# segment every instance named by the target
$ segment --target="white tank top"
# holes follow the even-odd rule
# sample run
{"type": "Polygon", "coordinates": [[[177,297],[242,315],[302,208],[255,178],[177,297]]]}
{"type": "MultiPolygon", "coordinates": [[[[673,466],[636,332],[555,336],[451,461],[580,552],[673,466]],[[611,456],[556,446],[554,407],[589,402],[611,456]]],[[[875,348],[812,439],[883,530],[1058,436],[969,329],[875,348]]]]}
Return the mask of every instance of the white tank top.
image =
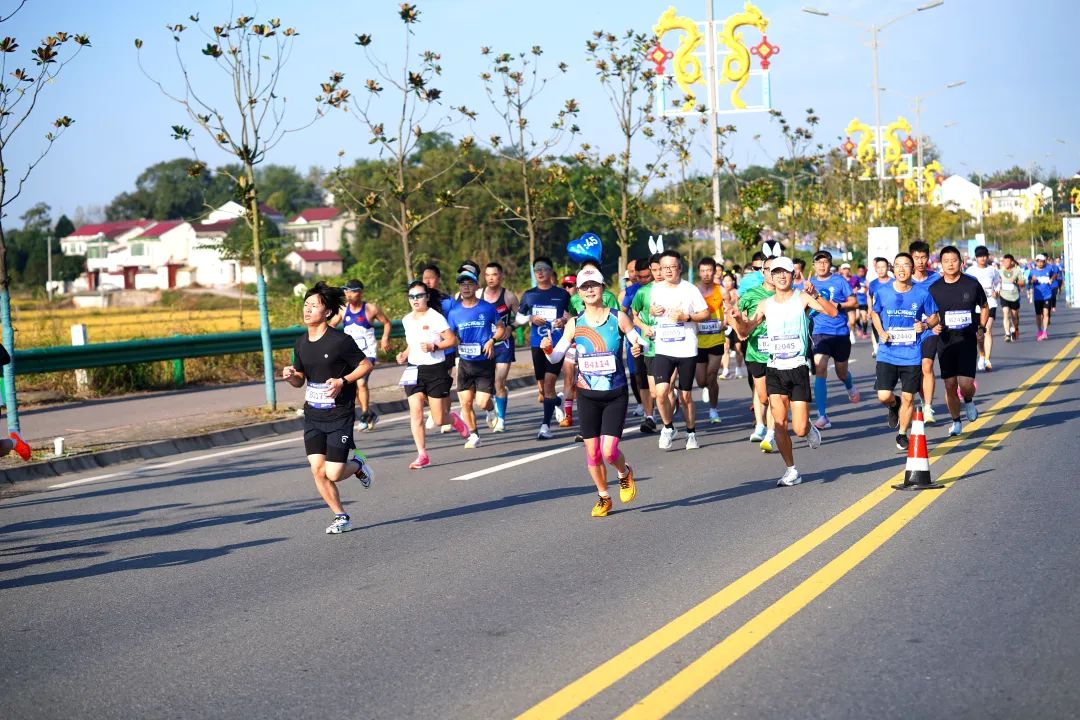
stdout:
{"type": "Polygon", "coordinates": [[[808,320],[797,289],[786,302],[780,303],[775,296],[768,298],[762,302],[769,341],[770,355],[768,366],[777,369],[793,369],[807,364],[808,320]]]}

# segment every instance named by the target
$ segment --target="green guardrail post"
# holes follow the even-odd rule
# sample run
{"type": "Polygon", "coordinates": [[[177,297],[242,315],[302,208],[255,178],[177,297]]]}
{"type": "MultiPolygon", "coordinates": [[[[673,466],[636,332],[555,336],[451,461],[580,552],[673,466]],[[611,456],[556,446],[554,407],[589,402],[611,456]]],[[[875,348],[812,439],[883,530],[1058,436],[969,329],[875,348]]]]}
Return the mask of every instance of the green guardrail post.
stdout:
{"type": "Polygon", "coordinates": [[[175,388],[179,389],[184,387],[185,383],[185,372],[184,361],[181,357],[173,360],[173,381],[175,388]]]}

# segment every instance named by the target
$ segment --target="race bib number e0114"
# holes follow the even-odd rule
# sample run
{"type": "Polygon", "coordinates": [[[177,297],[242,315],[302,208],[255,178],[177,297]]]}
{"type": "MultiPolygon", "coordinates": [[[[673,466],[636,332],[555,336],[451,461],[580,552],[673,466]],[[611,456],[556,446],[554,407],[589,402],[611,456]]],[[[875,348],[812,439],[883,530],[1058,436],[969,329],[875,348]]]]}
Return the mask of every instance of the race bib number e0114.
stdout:
{"type": "Polygon", "coordinates": [[[547,322],[554,322],[558,316],[556,307],[551,306],[535,306],[532,310],[532,316],[540,318],[547,322]]]}
{"type": "Polygon", "coordinates": [[[334,407],[335,403],[334,399],[328,396],[330,390],[329,383],[317,383],[308,381],[305,393],[305,401],[311,408],[318,409],[329,409],[334,407]]]}
{"type": "Polygon", "coordinates": [[[601,352],[599,353],[591,353],[579,355],[577,361],[579,369],[583,374],[590,375],[610,375],[616,372],[617,368],[616,358],[613,352],[601,352]]]}
{"type": "Polygon", "coordinates": [[[418,380],[418,366],[408,366],[403,373],[399,381],[399,385],[405,387],[416,385],[418,380]]]}
{"type": "Polygon", "coordinates": [[[910,345],[916,342],[917,334],[913,326],[910,328],[889,328],[888,333],[890,343],[896,345],[910,345]]]}
{"type": "Polygon", "coordinates": [[[945,323],[946,327],[952,330],[961,330],[971,325],[972,321],[972,314],[970,310],[947,310],[945,313],[945,323]]]}

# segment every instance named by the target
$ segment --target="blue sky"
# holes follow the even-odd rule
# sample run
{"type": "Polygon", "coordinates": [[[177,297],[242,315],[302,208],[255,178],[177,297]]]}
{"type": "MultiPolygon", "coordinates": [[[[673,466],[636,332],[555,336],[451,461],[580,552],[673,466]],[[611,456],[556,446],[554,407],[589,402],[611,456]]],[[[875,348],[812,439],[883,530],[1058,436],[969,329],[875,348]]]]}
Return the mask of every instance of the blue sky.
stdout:
{"type": "MultiPolygon", "coordinates": [[[[0,35],[14,35],[25,50],[54,30],[89,33],[92,43],[43,96],[33,120],[4,152],[10,174],[18,172],[37,153],[51,118],[67,113],[77,120],[30,179],[21,197],[7,209],[6,224],[18,227],[20,214],[37,201],[51,204],[54,218],[82,207],[105,206],[116,194],[133,188],[136,176],[150,164],[187,154],[183,145],[169,136],[172,123],[192,123],[139,72],[132,39],[142,37],[144,62],[168,87],[177,87],[178,74],[166,23],[189,23],[186,16],[198,10],[205,22],[245,12],[260,18],[276,17],[300,31],[282,86],[289,103],[288,120],[299,126],[312,114],[319,83],[333,70],[346,72],[348,84],[358,90],[371,71],[353,38],[356,32],[374,35],[373,49],[388,61],[400,57],[401,24],[391,0],[283,2],[184,2],[30,0],[24,9],[0,29],[0,35]]],[[[908,96],[925,95],[955,80],[967,83],[924,101],[923,130],[939,145],[946,170],[967,174],[1032,163],[1070,175],[1080,168],[1080,84],[1074,39],[1078,8],[1064,0],[947,0],[943,6],[901,20],[881,33],[880,85],[908,96]]],[[[564,60],[571,70],[550,83],[538,104],[535,122],[546,121],[568,96],[581,103],[581,140],[605,150],[614,150],[613,118],[592,69],[585,64],[583,46],[593,30],[650,29],[670,3],[635,0],[512,2],[488,0],[433,0],[419,3],[421,18],[412,47],[440,51],[445,74],[440,86],[447,105],[465,104],[481,114],[473,126],[457,125],[455,132],[485,138],[497,127],[478,76],[485,66],[479,47],[516,52],[541,44],[549,68],[564,60]]],[[[768,39],[782,48],[772,67],[773,105],[795,121],[811,106],[820,115],[819,140],[835,145],[852,116],[872,123],[871,54],[865,33],[835,17],[822,18],[799,11],[806,4],[867,24],[884,22],[921,3],[907,0],[762,0],[756,4],[770,20],[768,39]]],[[[372,153],[361,125],[343,114],[336,113],[282,142],[268,161],[298,167],[333,167],[340,149],[348,159],[372,153]]],[[[779,132],[761,113],[730,116],[739,129],[733,146],[738,164],[769,163],[782,149],[779,132]]],[[[884,123],[902,114],[915,124],[910,102],[888,92],[881,94],[884,123]]],[[[201,54],[190,57],[196,87],[218,87],[223,76],[209,71],[201,54]]],[[[679,14],[704,20],[706,0],[676,2],[679,14]]],[[[202,158],[214,166],[230,159],[199,136],[202,158]]],[[[718,20],[742,9],[742,2],[714,0],[718,20]]],[[[758,41],[757,31],[745,29],[750,45],[758,41]]],[[[664,45],[677,44],[673,33],[664,45]]]]}

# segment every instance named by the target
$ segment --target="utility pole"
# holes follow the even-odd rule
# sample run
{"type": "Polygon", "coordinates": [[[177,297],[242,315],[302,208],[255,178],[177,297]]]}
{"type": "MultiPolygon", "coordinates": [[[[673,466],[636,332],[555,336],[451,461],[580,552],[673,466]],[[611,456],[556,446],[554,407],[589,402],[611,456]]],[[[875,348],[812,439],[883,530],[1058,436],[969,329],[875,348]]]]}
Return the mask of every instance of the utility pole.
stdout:
{"type": "Polygon", "coordinates": [[[723,263],[720,199],[720,161],[718,127],[718,99],[714,15],[713,0],[707,0],[706,36],[707,78],[709,97],[709,125],[711,136],[713,225],[714,257],[719,263],[723,263]]]}
{"type": "Polygon", "coordinates": [[[48,279],[46,288],[47,292],[47,296],[50,302],[52,301],[52,282],[53,278],[51,252],[51,242],[52,238],[51,234],[46,234],[47,275],[48,279]]]}

